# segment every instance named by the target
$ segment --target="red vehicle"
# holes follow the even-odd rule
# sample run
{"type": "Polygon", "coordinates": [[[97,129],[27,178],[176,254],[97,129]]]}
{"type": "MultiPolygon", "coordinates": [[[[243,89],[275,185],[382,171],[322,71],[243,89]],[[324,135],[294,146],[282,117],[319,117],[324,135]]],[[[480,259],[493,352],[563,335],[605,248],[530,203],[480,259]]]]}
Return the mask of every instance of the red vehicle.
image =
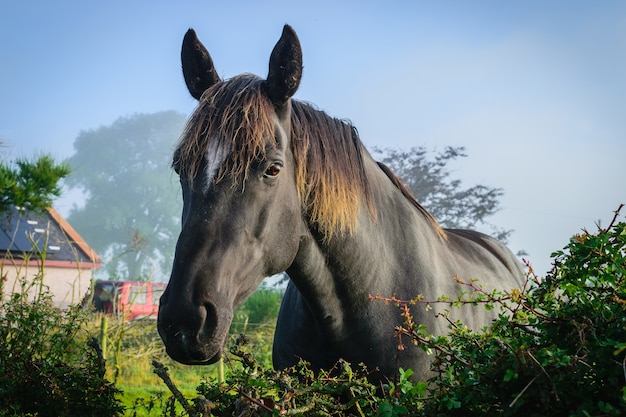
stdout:
{"type": "Polygon", "coordinates": [[[156,319],[158,311],[159,299],[167,284],[159,283],[132,281],[103,281],[97,280],[94,286],[93,305],[96,311],[123,317],[128,321],[144,318],[156,319]]]}

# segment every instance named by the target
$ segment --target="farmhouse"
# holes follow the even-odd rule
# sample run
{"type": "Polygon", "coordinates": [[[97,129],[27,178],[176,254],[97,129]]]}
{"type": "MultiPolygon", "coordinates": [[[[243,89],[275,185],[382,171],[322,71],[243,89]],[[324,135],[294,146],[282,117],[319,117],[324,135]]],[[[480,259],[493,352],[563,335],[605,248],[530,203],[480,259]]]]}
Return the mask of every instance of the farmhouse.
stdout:
{"type": "MultiPolygon", "coordinates": [[[[0,279],[2,279],[2,296],[6,297],[10,294],[20,290],[20,284],[25,278],[27,283],[37,282],[43,271],[43,282],[50,290],[55,304],[61,308],[80,301],[89,289],[94,270],[101,266],[100,258],[62,216],[53,207],[41,214],[18,208],[14,208],[6,213],[0,214],[0,279]]],[[[32,296],[37,293],[39,286],[34,284],[28,293],[32,296]]]]}

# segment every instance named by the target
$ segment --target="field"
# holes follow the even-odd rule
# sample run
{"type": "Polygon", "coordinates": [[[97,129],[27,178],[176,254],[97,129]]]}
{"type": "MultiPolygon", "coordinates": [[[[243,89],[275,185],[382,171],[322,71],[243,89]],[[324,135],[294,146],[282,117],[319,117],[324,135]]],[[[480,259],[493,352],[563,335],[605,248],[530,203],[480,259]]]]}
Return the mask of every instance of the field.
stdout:
{"type": "Polygon", "coordinates": [[[127,322],[86,312],[82,308],[56,309],[43,288],[34,301],[18,293],[2,301],[0,320],[0,399],[0,415],[50,417],[85,415],[97,417],[128,416],[209,416],[206,410],[200,413],[193,407],[175,406],[171,392],[174,385],[183,393],[181,403],[187,403],[200,394],[210,402],[212,416],[264,415],[457,416],[538,416],[551,415],[588,416],[622,416],[626,411],[626,223],[613,222],[606,229],[574,235],[565,249],[553,253],[555,267],[544,277],[535,277],[530,266],[524,287],[504,292],[482,290],[477,282],[465,283],[472,290],[453,304],[468,304],[497,310],[501,314],[488,329],[472,331],[459,322],[450,323],[448,336],[431,336],[412,319],[411,308],[422,308],[419,297],[413,300],[377,299],[372,302],[386,302],[406,319],[396,330],[404,348],[421,348],[432,352],[433,377],[426,381],[413,381],[411,369],[399,369],[396,379],[378,387],[369,384],[360,366],[339,361],[333,370],[314,373],[303,362],[286,372],[272,371],[270,364],[271,339],[281,293],[265,290],[257,292],[236,312],[231,331],[231,348],[245,350],[232,356],[243,360],[225,360],[223,374],[218,366],[188,367],[171,362],[165,354],[153,320],[127,322]],[[174,384],[167,387],[153,372],[153,358],[164,363],[174,384]],[[243,348],[236,341],[238,333],[246,333],[250,342],[243,348]]]}
{"type": "MultiPolygon", "coordinates": [[[[167,387],[155,373],[152,361],[156,360],[165,366],[174,384],[190,399],[196,396],[196,389],[203,380],[212,381],[222,380],[241,365],[226,358],[224,363],[206,366],[186,366],[173,361],[168,357],[158,334],[155,320],[145,319],[128,322],[113,317],[100,314],[92,314],[87,324],[87,329],[90,334],[98,335],[106,362],[106,375],[122,392],[119,397],[127,408],[126,415],[149,415],[146,408],[155,407],[150,414],[161,415],[161,408],[171,395],[167,387]],[[220,375],[220,366],[224,375],[220,375]]],[[[231,330],[231,343],[241,333],[245,333],[254,349],[256,359],[263,367],[271,367],[271,347],[275,323],[282,294],[280,291],[266,289],[255,292],[246,303],[236,311],[231,330]]]]}
{"type": "MultiPolygon", "coordinates": [[[[79,304],[65,310],[58,310],[52,302],[52,296],[37,278],[33,281],[22,281],[22,291],[0,300],[0,397],[14,399],[0,407],[0,416],[69,416],[78,415],[109,416],[113,415],[144,416],[187,415],[178,404],[174,403],[170,390],[154,371],[153,360],[162,363],[175,386],[189,399],[197,396],[196,389],[202,382],[221,381],[237,368],[238,364],[226,358],[221,364],[206,367],[181,365],[169,359],[158,334],[155,319],[142,319],[129,322],[120,317],[87,311],[79,304]],[[172,406],[176,407],[176,414],[169,411],[172,406]]],[[[282,293],[276,290],[261,289],[236,311],[231,330],[233,341],[242,331],[247,334],[258,362],[270,368],[272,336],[282,293]]],[[[0,279],[0,295],[4,282],[0,279]]]]}

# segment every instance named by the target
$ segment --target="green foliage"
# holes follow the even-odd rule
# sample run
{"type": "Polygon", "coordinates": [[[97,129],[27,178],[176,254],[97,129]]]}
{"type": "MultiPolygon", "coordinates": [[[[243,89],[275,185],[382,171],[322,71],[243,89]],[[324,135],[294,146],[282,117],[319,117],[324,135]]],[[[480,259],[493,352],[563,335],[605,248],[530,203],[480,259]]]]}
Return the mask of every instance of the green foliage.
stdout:
{"type": "MultiPolygon", "coordinates": [[[[417,381],[410,369],[400,369],[396,378],[381,386],[372,386],[363,367],[339,361],[332,370],[313,372],[305,362],[285,371],[273,371],[264,353],[270,337],[250,343],[247,337],[237,338],[226,361],[229,370],[225,381],[218,381],[213,371],[200,382],[194,400],[185,399],[192,393],[184,388],[176,397],[157,392],[147,399],[135,395],[127,415],[200,416],[267,416],[290,415],[325,416],[543,416],[547,415],[588,416],[618,416],[626,414],[626,223],[617,222],[617,214],[610,226],[593,234],[586,231],[573,237],[565,249],[554,253],[554,267],[544,279],[538,279],[530,269],[525,286],[505,292],[486,291],[476,282],[459,282],[467,287],[464,297],[429,301],[419,297],[413,300],[386,299],[397,306],[405,322],[397,330],[404,349],[419,348],[432,352],[432,377],[427,381],[417,381]],[[434,336],[413,320],[412,309],[445,302],[451,308],[468,303],[477,308],[497,309],[500,313],[493,325],[483,331],[471,331],[459,322],[451,322],[449,335],[434,336]]],[[[0,415],[118,415],[123,408],[115,398],[116,388],[105,380],[104,363],[95,343],[90,350],[83,312],[76,308],[60,311],[52,307],[51,300],[40,280],[31,282],[22,281],[22,290],[1,304],[0,324],[0,415]],[[25,295],[34,288],[35,300],[25,295]]],[[[128,352],[129,362],[136,365],[140,356],[164,356],[151,321],[126,324],[123,332],[110,330],[123,336],[122,350],[128,352]]],[[[241,314],[249,315],[254,310],[273,312],[261,322],[274,315],[274,296],[259,292],[257,300],[243,307],[241,314]]],[[[131,380],[134,371],[122,371],[119,381],[131,380]]],[[[175,380],[185,379],[175,367],[183,365],[171,364],[175,380]]],[[[166,375],[168,370],[162,367],[159,376],[166,375]]]]}
{"type": "MultiPolygon", "coordinates": [[[[574,236],[566,248],[553,254],[555,266],[542,281],[530,272],[527,290],[514,289],[509,293],[486,293],[474,283],[468,283],[476,292],[466,301],[500,307],[501,313],[497,321],[486,332],[472,332],[459,323],[453,323],[448,337],[426,337],[415,329],[408,319],[400,332],[423,348],[435,352],[433,367],[435,375],[429,382],[431,387],[418,415],[465,416],[481,415],[522,416],[566,415],[571,416],[617,416],[626,414],[626,385],[625,381],[626,341],[626,223],[615,223],[615,218],[610,226],[593,234],[587,232],[574,236]]],[[[408,304],[401,304],[405,312],[408,304]]]]}
{"type": "Polygon", "coordinates": [[[422,381],[415,382],[411,378],[414,372],[410,369],[405,370],[400,367],[398,375],[397,382],[389,381],[388,394],[389,399],[381,399],[378,410],[378,415],[383,416],[397,416],[406,415],[410,409],[417,409],[421,408],[423,399],[428,390],[428,384],[422,381]]]}
{"type": "Polygon", "coordinates": [[[261,363],[261,365],[268,368],[272,366],[272,345],[273,335],[278,314],[283,295],[283,291],[266,288],[261,288],[253,293],[235,312],[233,321],[230,330],[230,335],[246,334],[255,348],[255,359],[261,363]]]}
{"type": "Polygon", "coordinates": [[[13,206],[26,207],[31,210],[44,210],[51,206],[54,198],[59,196],[61,192],[59,181],[70,173],[69,165],[63,163],[57,164],[51,156],[43,155],[33,160],[17,159],[14,166],[0,161],[0,213],[6,212],[13,206]]]}
{"type": "Polygon", "coordinates": [[[198,387],[198,394],[210,404],[211,415],[218,416],[261,415],[308,415],[313,416],[370,415],[374,412],[377,400],[375,394],[377,388],[368,382],[365,371],[361,367],[355,368],[342,360],[332,370],[315,373],[303,362],[292,368],[282,371],[277,371],[259,366],[246,343],[246,338],[241,336],[231,350],[232,359],[242,362],[241,369],[230,374],[226,382],[220,384],[214,380],[207,380],[198,387]]]}
{"type": "Polygon", "coordinates": [[[336,415],[385,416],[577,416],[622,416],[626,410],[626,223],[616,223],[617,216],[609,227],[592,234],[587,232],[574,236],[566,248],[554,254],[554,267],[544,279],[537,278],[530,268],[525,286],[505,292],[483,290],[477,282],[459,282],[469,288],[461,298],[428,301],[420,297],[406,301],[376,297],[396,305],[406,322],[396,330],[405,350],[413,345],[432,353],[432,377],[427,381],[416,381],[411,370],[400,369],[396,379],[376,388],[368,383],[366,370],[340,361],[332,370],[315,373],[304,362],[286,371],[274,371],[259,365],[241,338],[230,353],[242,366],[232,371],[223,384],[210,378],[200,384],[196,402],[208,401],[206,405],[214,416],[336,415]],[[411,309],[442,302],[453,308],[465,303],[480,308],[498,309],[500,313],[493,325],[481,331],[472,331],[459,322],[450,322],[450,334],[443,336],[431,336],[424,327],[414,322],[411,309]]]}
{"type": "Polygon", "coordinates": [[[277,318],[283,294],[283,291],[265,288],[261,288],[252,294],[239,309],[247,314],[250,323],[263,324],[275,323],[277,318]]]}
{"type": "Polygon", "coordinates": [[[75,153],[68,161],[75,170],[66,182],[71,187],[82,191],[86,197],[84,207],[73,207],[67,219],[90,244],[106,261],[106,273],[128,280],[139,280],[164,276],[171,266],[173,249],[180,229],[180,215],[182,208],[179,186],[171,168],[172,146],[181,133],[185,122],[184,115],[172,111],[149,114],[137,114],[119,119],[109,126],[81,132],[74,142],[75,153]]]}
{"type": "Polygon", "coordinates": [[[261,288],[253,293],[236,311],[231,328],[231,333],[246,333],[248,326],[273,326],[277,318],[283,294],[282,291],[265,288],[261,288]]]}
{"type": "Polygon", "coordinates": [[[0,416],[36,415],[41,417],[50,416],[72,416],[83,415],[108,417],[117,415],[123,411],[115,396],[119,391],[104,378],[105,366],[96,341],[89,339],[82,329],[86,314],[79,308],[73,308],[63,311],[53,306],[51,295],[39,276],[32,281],[22,279],[19,290],[0,302],[0,399],[0,416]]]}
{"type": "MultiPolygon", "coordinates": [[[[106,362],[106,377],[115,382],[116,386],[123,391],[119,396],[126,407],[125,415],[136,416],[175,415],[172,413],[184,413],[183,407],[175,403],[173,395],[167,395],[167,387],[160,384],[157,376],[153,374],[152,359],[162,363],[171,378],[185,395],[191,395],[202,378],[214,380],[219,379],[217,366],[187,366],[175,362],[168,357],[156,328],[156,320],[144,319],[127,322],[118,317],[92,313],[84,327],[89,334],[99,334],[103,352],[106,362]]],[[[243,329],[244,318],[250,317],[245,331],[249,341],[248,348],[254,352],[254,359],[259,366],[268,369],[272,367],[271,354],[273,332],[282,294],[279,290],[261,289],[251,295],[235,313],[235,320],[231,328],[230,347],[236,342],[236,337],[243,329]]],[[[242,367],[240,363],[227,357],[225,362],[226,374],[240,373],[242,367]]]]}

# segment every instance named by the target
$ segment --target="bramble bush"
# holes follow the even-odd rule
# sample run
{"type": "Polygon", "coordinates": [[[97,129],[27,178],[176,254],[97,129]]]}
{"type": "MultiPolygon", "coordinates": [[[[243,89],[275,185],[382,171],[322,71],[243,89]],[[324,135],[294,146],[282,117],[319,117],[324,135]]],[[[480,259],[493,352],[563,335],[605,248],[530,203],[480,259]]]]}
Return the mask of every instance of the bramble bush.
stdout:
{"type": "MultiPolygon", "coordinates": [[[[285,371],[270,370],[265,360],[258,364],[261,339],[252,344],[241,338],[233,346],[226,362],[230,370],[225,381],[207,377],[197,388],[197,398],[188,401],[179,391],[177,396],[152,398],[129,411],[136,413],[143,407],[152,415],[225,416],[267,416],[290,415],[325,416],[537,416],[556,415],[579,416],[618,416],[626,413],[626,224],[619,221],[619,209],[610,225],[593,233],[585,231],[574,236],[564,249],[553,254],[554,266],[545,278],[537,278],[530,267],[524,287],[504,292],[483,290],[477,281],[458,283],[468,289],[459,299],[425,300],[421,297],[405,300],[375,296],[371,302],[389,302],[405,320],[396,330],[404,345],[432,352],[432,379],[416,382],[410,369],[400,369],[396,379],[382,386],[373,386],[367,379],[367,372],[362,366],[339,361],[332,370],[315,373],[303,362],[285,371]],[[482,331],[472,331],[459,322],[449,322],[450,334],[435,337],[413,320],[412,309],[427,308],[429,303],[446,303],[450,309],[467,303],[499,311],[497,321],[482,331]],[[174,409],[174,398],[183,405],[174,409]],[[155,401],[167,405],[155,408],[155,401]]],[[[100,416],[117,416],[124,410],[116,396],[120,391],[105,378],[105,365],[97,344],[90,339],[85,313],[78,306],[62,311],[54,307],[50,295],[39,277],[32,282],[22,281],[19,290],[0,302],[0,415],[65,416],[81,415],[100,416]],[[34,300],[26,295],[36,288],[34,300]]],[[[167,378],[167,369],[156,366],[160,378],[167,378]]],[[[170,379],[169,390],[176,390],[170,379]]]]}
{"type": "Polygon", "coordinates": [[[433,387],[423,399],[419,413],[409,415],[469,416],[477,415],[528,416],[564,415],[573,416],[621,416],[626,412],[626,222],[617,222],[621,205],[610,225],[594,234],[585,231],[572,237],[565,249],[553,253],[553,267],[544,279],[537,278],[529,267],[527,288],[506,293],[486,293],[472,282],[467,284],[475,290],[467,302],[483,303],[490,307],[499,307],[501,312],[497,321],[486,332],[471,332],[459,323],[452,324],[450,336],[439,338],[425,338],[406,323],[399,331],[425,347],[436,352],[433,364],[436,375],[429,381],[433,387]]]}
{"type": "Polygon", "coordinates": [[[505,292],[483,290],[477,281],[459,283],[468,289],[460,298],[451,300],[444,297],[435,301],[426,301],[420,297],[413,300],[399,300],[375,295],[373,302],[385,301],[396,306],[405,323],[395,329],[402,341],[431,352],[433,376],[427,381],[414,381],[411,370],[400,369],[396,379],[381,387],[370,385],[364,368],[340,362],[332,370],[314,374],[304,362],[286,371],[267,370],[260,367],[243,343],[237,343],[231,352],[231,359],[239,361],[243,366],[231,373],[225,381],[206,380],[199,385],[195,408],[188,405],[188,415],[207,416],[299,415],[322,416],[340,415],[371,416],[544,416],[548,415],[587,416],[618,416],[626,414],[626,224],[618,221],[621,205],[611,224],[593,234],[585,231],[574,236],[564,249],[553,254],[553,269],[543,278],[536,277],[529,265],[527,279],[523,287],[505,292]],[[414,322],[411,310],[431,303],[446,303],[451,308],[470,303],[477,308],[497,309],[499,316],[491,326],[480,331],[472,331],[459,322],[449,322],[450,333],[445,336],[431,336],[425,328],[414,322]]]}
{"type": "Polygon", "coordinates": [[[109,417],[118,415],[124,410],[115,396],[119,391],[104,378],[105,366],[97,341],[85,334],[83,328],[86,318],[85,312],[78,306],[63,311],[54,306],[51,293],[43,283],[43,271],[32,280],[20,279],[18,288],[11,294],[5,295],[4,280],[0,280],[0,399],[0,416],[36,416],[40,417],[79,416],[109,417]]]}

